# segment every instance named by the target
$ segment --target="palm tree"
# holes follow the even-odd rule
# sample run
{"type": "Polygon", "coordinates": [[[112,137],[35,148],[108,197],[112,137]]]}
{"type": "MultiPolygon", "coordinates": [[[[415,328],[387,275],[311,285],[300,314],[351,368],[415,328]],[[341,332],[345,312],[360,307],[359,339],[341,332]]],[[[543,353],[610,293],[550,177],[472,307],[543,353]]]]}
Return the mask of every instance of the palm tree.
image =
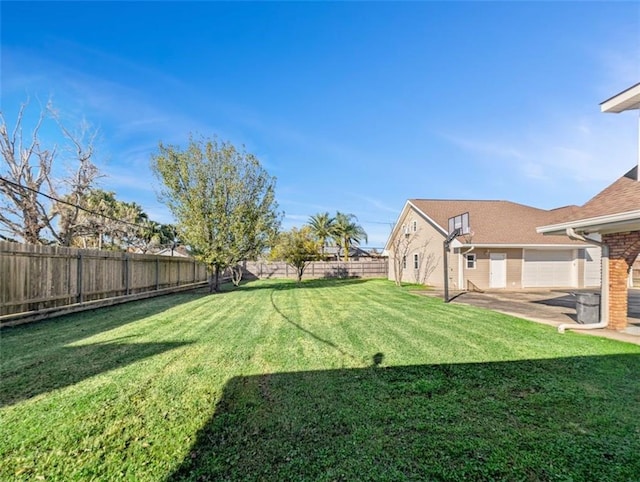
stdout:
{"type": "Polygon", "coordinates": [[[361,240],[367,241],[367,235],[363,228],[357,222],[357,217],[352,214],[348,214],[337,212],[334,225],[334,238],[339,247],[344,250],[344,260],[345,262],[349,260],[349,250],[351,246],[360,244],[361,240]]]}
{"type": "Polygon", "coordinates": [[[328,212],[316,214],[310,217],[308,224],[311,229],[311,232],[319,242],[321,247],[321,253],[322,259],[324,259],[325,249],[328,240],[334,237],[335,218],[331,217],[328,212]]]}

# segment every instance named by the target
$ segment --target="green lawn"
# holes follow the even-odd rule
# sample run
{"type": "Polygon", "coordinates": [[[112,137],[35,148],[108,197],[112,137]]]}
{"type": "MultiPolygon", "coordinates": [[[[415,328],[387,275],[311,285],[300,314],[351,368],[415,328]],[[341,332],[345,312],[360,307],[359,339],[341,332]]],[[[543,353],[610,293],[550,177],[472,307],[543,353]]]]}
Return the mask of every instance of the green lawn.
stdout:
{"type": "Polygon", "coordinates": [[[130,480],[134,481],[307,480],[564,480],[631,481],[640,479],[640,346],[572,333],[559,335],[550,327],[487,311],[416,296],[384,280],[307,281],[300,287],[289,281],[260,281],[217,295],[194,293],[161,297],[5,330],[1,332],[0,449],[0,480],[130,480]]]}

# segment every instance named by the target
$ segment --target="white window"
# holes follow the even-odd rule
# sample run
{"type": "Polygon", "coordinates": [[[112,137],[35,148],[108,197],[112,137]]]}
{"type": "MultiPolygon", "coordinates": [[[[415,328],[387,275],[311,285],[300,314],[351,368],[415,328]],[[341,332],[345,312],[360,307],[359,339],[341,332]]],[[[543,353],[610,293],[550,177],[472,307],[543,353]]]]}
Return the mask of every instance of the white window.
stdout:
{"type": "Polygon", "coordinates": [[[406,256],[403,256],[402,261],[402,265],[403,269],[406,269],[407,265],[407,263],[406,256]]]}
{"type": "Polygon", "coordinates": [[[413,230],[415,233],[417,230],[417,221],[414,220],[412,224],[413,230]]]}
{"type": "Polygon", "coordinates": [[[476,254],[468,254],[464,257],[466,257],[466,268],[469,269],[475,269],[476,267],[476,254]]]}
{"type": "Polygon", "coordinates": [[[419,256],[416,252],[413,257],[414,263],[414,269],[419,269],[419,256]]]}

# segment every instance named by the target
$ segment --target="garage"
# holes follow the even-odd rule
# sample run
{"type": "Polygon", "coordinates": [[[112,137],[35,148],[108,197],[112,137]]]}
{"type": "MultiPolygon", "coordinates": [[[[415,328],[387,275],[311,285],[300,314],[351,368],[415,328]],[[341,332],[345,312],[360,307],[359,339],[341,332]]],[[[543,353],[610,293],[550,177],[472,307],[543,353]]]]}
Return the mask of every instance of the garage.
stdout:
{"type": "Polygon", "coordinates": [[[524,288],[535,287],[573,287],[577,285],[575,254],[575,250],[531,250],[527,249],[524,253],[523,272],[523,279],[522,284],[524,288]]]}
{"type": "Polygon", "coordinates": [[[584,251],[584,260],[585,264],[584,271],[584,287],[600,287],[601,283],[601,247],[595,247],[593,248],[586,248],[584,251]]]}

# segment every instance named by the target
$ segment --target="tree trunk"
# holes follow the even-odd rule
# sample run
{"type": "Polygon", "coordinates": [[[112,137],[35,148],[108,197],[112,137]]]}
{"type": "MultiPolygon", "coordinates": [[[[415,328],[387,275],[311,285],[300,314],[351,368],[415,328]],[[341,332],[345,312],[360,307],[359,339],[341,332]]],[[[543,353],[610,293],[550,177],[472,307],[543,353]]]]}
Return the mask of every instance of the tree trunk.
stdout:
{"type": "Polygon", "coordinates": [[[218,293],[220,285],[220,266],[214,266],[209,279],[209,293],[218,293]]]}
{"type": "Polygon", "coordinates": [[[243,270],[242,265],[238,263],[234,266],[231,269],[232,282],[234,286],[238,287],[242,279],[243,274],[243,270]]]}
{"type": "Polygon", "coordinates": [[[220,290],[220,267],[218,266],[216,266],[215,271],[215,275],[214,292],[218,293],[220,290]]]}

